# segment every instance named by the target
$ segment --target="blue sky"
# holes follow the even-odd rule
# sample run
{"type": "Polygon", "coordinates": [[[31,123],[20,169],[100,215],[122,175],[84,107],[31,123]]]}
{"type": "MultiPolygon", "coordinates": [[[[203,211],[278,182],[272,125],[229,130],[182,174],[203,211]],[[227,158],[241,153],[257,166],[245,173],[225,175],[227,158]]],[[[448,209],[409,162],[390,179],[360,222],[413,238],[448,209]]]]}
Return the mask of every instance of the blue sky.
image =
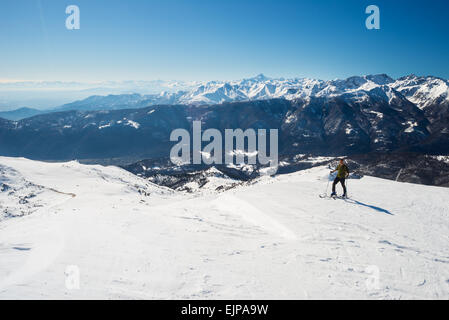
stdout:
{"type": "Polygon", "coordinates": [[[83,81],[175,79],[184,80],[238,79],[262,73],[275,77],[307,77],[330,79],[370,73],[386,73],[396,78],[411,73],[449,78],[449,18],[449,0],[410,1],[348,0],[323,1],[271,0],[107,0],[0,0],[0,79],[83,81]],[[379,5],[381,13],[381,30],[367,30],[365,26],[365,8],[371,4],[379,5]],[[72,4],[78,5],[81,12],[81,29],[69,31],[65,27],[65,7],[72,4]]]}

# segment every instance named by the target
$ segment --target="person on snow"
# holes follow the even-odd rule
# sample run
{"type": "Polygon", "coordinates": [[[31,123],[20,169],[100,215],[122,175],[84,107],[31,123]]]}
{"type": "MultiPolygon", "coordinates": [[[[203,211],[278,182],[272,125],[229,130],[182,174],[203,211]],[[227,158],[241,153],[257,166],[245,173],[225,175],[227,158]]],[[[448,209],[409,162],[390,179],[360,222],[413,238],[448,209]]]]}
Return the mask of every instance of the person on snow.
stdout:
{"type": "Polygon", "coordinates": [[[336,196],[336,191],[335,189],[337,184],[340,182],[343,188],[344,193],[343,194],[343,198],[347,197],[347,192],[345,184],[345,180],[349,175],[349,170],[343,159],[340,159],[339,165],[338,165],[336,169],[331,171],[331,174],[337,171],[337,175],[333,182],[332,188],[332,192],[331,197],[336,196]]]}

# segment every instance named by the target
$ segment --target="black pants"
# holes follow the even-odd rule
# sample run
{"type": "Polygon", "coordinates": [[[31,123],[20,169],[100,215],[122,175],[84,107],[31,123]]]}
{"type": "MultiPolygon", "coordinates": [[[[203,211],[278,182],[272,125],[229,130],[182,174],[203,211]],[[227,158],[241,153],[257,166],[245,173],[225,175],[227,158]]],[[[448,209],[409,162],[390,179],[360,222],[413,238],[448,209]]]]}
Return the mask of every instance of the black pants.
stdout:
{"type": "Polygon", "coordinates": [[[345,178],[342,178],[336,177],[334,180],[332,187],[332,192],[335,193],[336,191],[335,192],[336,184],[337,186],[338,182],[340,182],[343,188],[344,194],[345,196],[346,194],[346,189],[345,182],[345,178]]]}

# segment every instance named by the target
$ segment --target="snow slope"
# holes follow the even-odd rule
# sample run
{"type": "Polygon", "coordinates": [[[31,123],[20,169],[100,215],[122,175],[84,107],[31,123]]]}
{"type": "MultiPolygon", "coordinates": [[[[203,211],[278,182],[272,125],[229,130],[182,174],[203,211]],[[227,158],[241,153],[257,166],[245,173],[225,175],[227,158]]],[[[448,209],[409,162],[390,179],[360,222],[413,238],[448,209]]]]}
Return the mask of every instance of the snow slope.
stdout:
{"type": "MultiPolygon", "coordinates": [[[[39,196],[43,206],[22,217],[6,217],[0,223],[0,299],[96,298],[119,299],[187,298],[312,299],[420,299],[449,299],[449,189],[401,183],[369,177],[349,181],[350,200],[319,199],[318,195],[326,189],[328,168],[320,167],[272,178],[264,177],[253,184],[214,194],[187,195],[161,188],[116,167],[87,166],[76,163],[43,163],[24,159],[0,157],[2,183],[8,179],[10,186],[17,188],[26,181],[43,187],[39,196]],[[80,289],[66,284],[72,268],[79,270],[80,289]],[[55,200],[53,189],[61,192],[55,200]]],[[[11,208],[19,205],[16,196],[2,194],[0,203],[11,208]]]]}

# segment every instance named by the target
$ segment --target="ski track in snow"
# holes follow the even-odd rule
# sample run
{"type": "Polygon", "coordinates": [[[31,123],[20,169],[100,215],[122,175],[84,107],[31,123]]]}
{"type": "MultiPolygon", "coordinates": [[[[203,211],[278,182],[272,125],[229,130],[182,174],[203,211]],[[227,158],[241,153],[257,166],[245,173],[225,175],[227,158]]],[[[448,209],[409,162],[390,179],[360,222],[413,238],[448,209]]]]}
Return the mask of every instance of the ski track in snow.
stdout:
{"type": "MultiPolygon", "coordinates": [[[[19,184],[26,181],[40,186],[39,201],[45,205],[28,215],[0,220],[0,299],[74,299],[78,298],[135,299],[436,299],[449,299],[449,189],[401,183],[369,177],[348,181],[350,200],[319,199],[318,195],[325,189],[328,168],[320,167],[276,177],[262,177],[254,185],[238,187],[222,193],[182,194],[152,184],[119,168],[82,165],[78,163],[45,163],[18,158],[0,157],[1,170],[16,170],[7,176],[19,184]],[[78,266],[80,274],[80,289],[66,288],[66,270],[67,266],[78,266]],[[374,270],[379,270],[377,285],[370,285],[374,270]],[[150,196],[141,195],[141,189],[150,196]]],[[[15,199],[2,194],[2,205],[12,208],[17,204],[15,199]]]]}

